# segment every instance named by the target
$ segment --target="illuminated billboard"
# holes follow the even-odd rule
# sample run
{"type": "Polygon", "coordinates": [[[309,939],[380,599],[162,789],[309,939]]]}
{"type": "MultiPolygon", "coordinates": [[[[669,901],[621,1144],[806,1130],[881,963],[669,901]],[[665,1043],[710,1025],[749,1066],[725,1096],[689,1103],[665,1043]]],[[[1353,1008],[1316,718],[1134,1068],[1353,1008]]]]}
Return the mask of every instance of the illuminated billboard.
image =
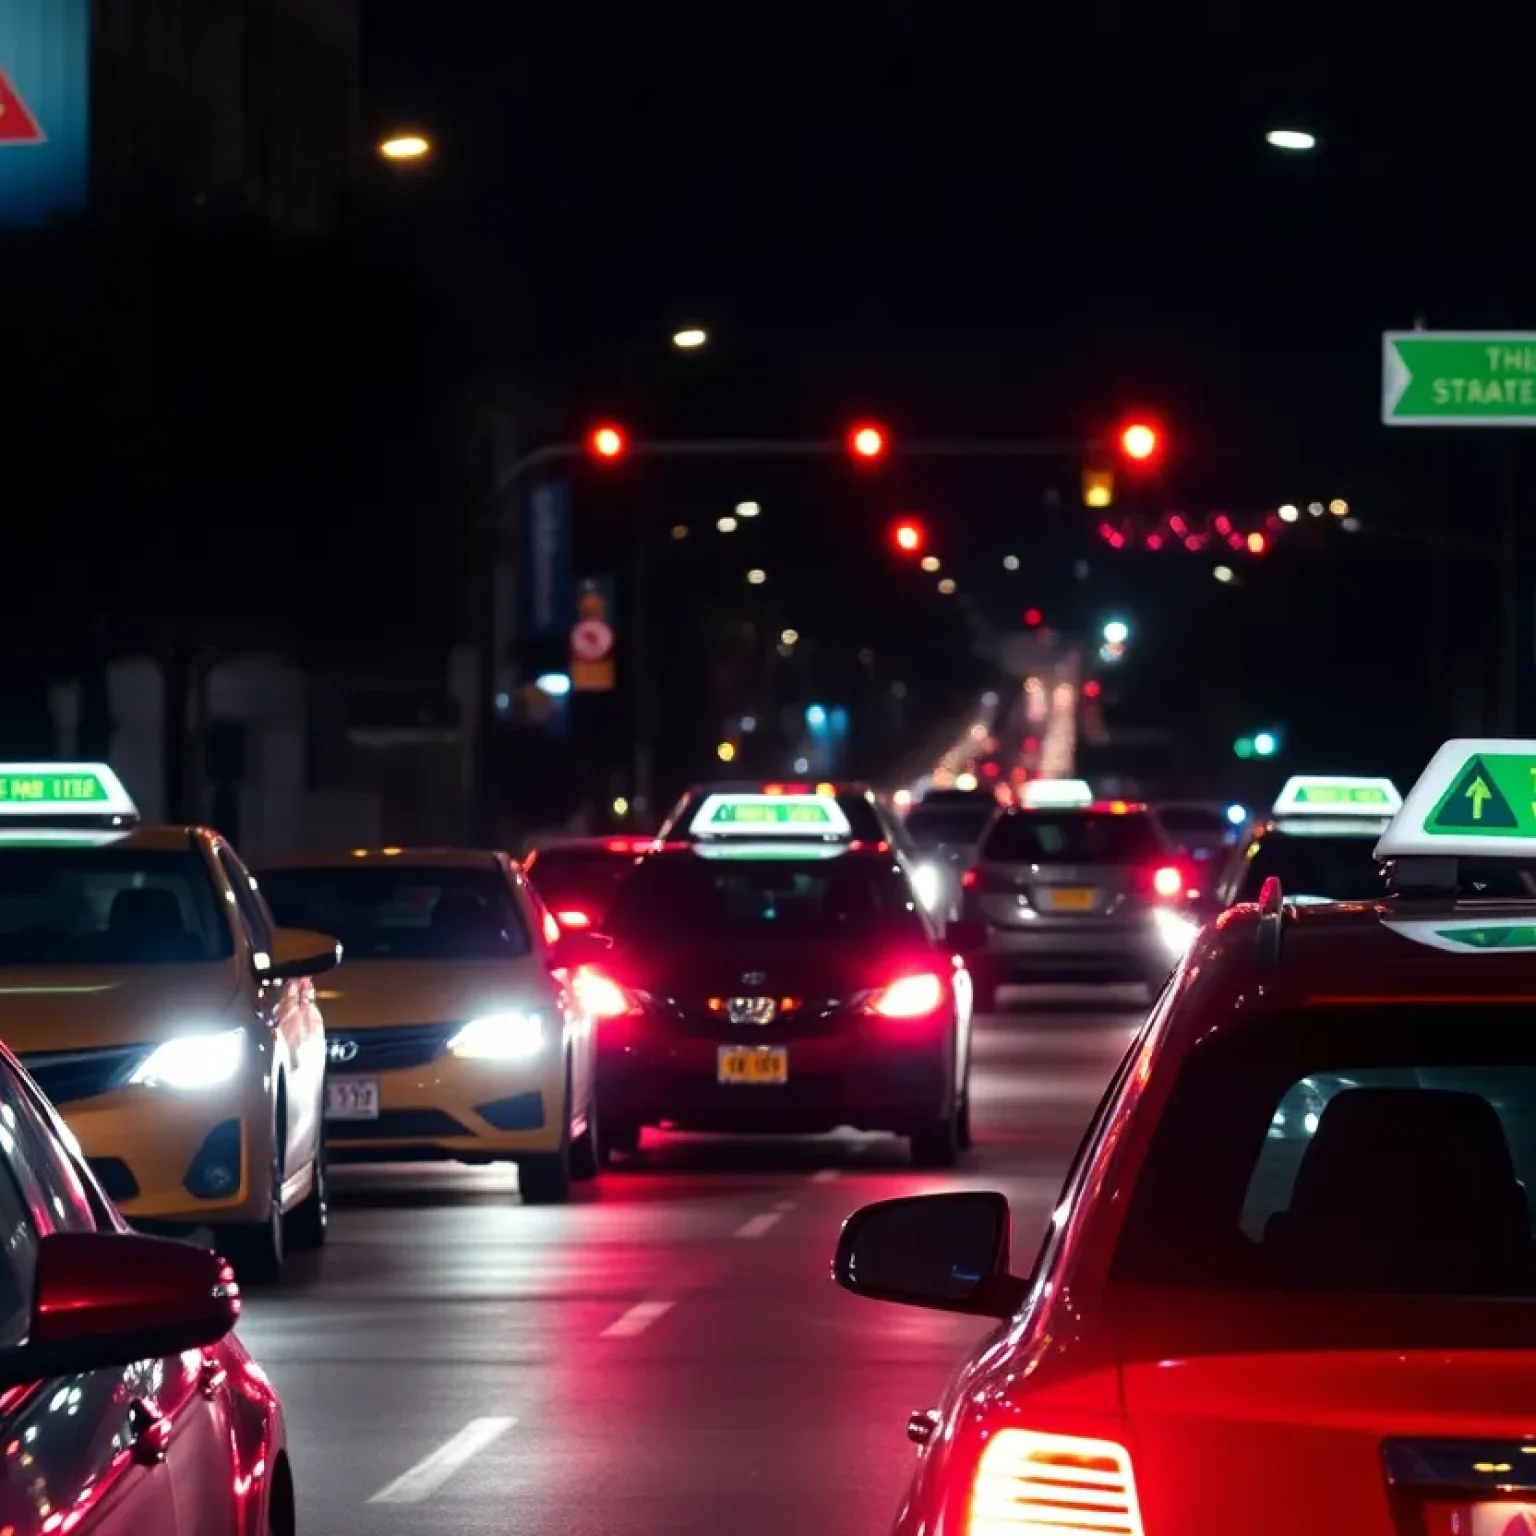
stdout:
{"type": "Polygon", "coordinates": [[[4,0],[0,5],[0,226],[36,225],[57,213],[81,210],[88,197],[89,164],[91,0],[4,0]]]}

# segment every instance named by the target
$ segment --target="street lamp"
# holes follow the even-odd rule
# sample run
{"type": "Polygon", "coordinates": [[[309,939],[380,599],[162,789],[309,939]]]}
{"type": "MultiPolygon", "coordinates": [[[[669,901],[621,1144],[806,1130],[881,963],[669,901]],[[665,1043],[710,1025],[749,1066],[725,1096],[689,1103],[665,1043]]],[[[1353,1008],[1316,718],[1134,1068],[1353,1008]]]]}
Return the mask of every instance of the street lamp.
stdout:
{"type": "Polygon", "coordinates": [[[1102,632],[1103,638],[1107,645],[1114,646],[1122,646],[1128,641],[1130,632],[1129,627],[1123,620],[1113,620],[1104,624],[1102,632]]]}
{"type": "Polygon", "coordinates": [[[705,330],[699,327],[686,327],[674,333],[672,339],[673,346],[681,350],[694,350],[704,346],[708,338],[705,330]]]}
{"type": "Polygon", "coordinates": [[[760,515],[761,509],[760,504],[754,501],[742,501],[735,506],[735,513],[738,518],[750,519],[760,515]]]}
{"type": "Polygon", "coordinates": [[[414,133],[397,133],[384,138],[377,147],[379,155],[386,160],[397,162],[417,161],[430,156],[433,146],[425,136],[414,133]]]}
{"type": "Polygon", "coordinates": [[[1265,134],[1266,141],[1271,147],[1288,152],[1308,152],[1317,148],[1317,138],[1311,133],[1303,130],[1289,129],[1272,129],[1265,134]]]}

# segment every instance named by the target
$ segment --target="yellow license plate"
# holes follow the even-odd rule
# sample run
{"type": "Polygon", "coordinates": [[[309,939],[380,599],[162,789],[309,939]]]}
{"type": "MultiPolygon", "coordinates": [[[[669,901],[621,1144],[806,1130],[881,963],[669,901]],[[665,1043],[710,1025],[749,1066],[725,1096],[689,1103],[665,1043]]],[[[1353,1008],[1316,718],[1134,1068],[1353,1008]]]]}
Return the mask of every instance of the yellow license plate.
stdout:
{"type": "Polygon", "coordinates": [[[718,1080],[723,1084],[773,1085],[786,1083],[788,1078],[788,1053],[786,1047],[743,1047],[721,1046],[718,1053],[718,1080]]]}
{"type": "Polygon", "coordinates": [[[1093,910],[1095,902],[1095,893],[1092,889],[1082,888],[1060,888],[1050,892],[1050,905],[1052,910],[1077,912],[1093,910]]]}

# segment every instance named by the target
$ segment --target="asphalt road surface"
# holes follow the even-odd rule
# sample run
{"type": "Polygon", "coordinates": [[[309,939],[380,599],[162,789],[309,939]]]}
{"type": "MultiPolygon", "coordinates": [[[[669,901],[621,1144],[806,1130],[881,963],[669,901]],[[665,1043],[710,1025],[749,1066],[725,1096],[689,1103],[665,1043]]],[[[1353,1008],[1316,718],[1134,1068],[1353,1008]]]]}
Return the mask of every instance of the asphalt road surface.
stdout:
{"type": "Polygon", "coordinates": [[[1018,1268],[1027,1268],[1079,1136],[1141,1015],[1131,994],[1107,988],[1008,993],[1010,1011],[981,1021],[972,1089],[978,1145],[955,1173],[916,1173],[896,1140],[858,1136],[740,1142],[649,1133],[641,1160],[606,1174],[567,1208],[521,1208],[513,1171],[421,1166],[343,1171],[329,1246],[280,1290],[251,1296],[241,1332],[285,1398],[304,1536],[827,1536],[885,1536],[914,1454],[903,1433],[909,1410],[933,1406],[954,1362],[986,1326],[971,1320],[870,1303],[837,1291],[827,1276],[840,1221],[858,1204],[899,1194],[968,1187],[1003,1189],[1014,1202],[1018,1268]]]}

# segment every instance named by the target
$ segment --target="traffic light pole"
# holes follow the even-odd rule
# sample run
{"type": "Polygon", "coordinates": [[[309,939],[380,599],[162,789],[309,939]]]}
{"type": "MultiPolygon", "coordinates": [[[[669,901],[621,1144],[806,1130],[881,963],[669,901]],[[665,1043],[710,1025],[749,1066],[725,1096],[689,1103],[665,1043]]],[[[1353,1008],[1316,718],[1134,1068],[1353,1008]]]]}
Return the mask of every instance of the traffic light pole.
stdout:
{"type": "MultiPolygon", "coordinates": [[[[870,465],[887,458],[972,460],[1081,460],[1103,449],[1097,439],[1049,439],[907,440],[888,445],[882,440],[878,452],[863,456],[842,439],[660,439],[623,442],[612,455],[595,454],[590,440],[553,442],[525,453],[496,478],[485,544],[486,571],[479,573],[478,638],[480,708],[475,780],[480,818],[486,840],[494,840],[496,817],[495,688],[499,659],[496,654],[495,565],[501,554],[501,509],[505,500],[539,470],[595,457],[601,462],[635,458],[683,460],[739,459],[862,459],[870,465]]],[[[637,711],[637,729],[643,738],[652,732],[650,694],[641,675],[635,698],[646,706],[637,711]]],[[[650,741],[636,742],[637,791],[649,792],[650,741]]],[[[644,529],[636,526],[635,571],[642,569],[644,529]]],[[[637,674],[643,674],[643,658],[637,654],[633,661],[637,674]]]]}

